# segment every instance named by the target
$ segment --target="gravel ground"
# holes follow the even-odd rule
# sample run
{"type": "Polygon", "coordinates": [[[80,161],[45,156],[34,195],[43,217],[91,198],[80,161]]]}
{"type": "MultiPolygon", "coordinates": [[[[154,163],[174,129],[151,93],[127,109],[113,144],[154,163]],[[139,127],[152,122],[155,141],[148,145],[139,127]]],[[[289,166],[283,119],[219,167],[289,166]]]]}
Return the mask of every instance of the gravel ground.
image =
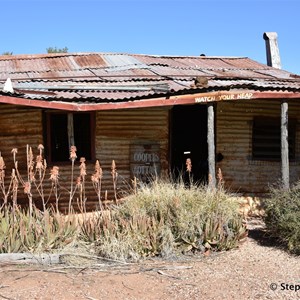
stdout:
{"type": "Polygon", "coordinates": [[[30,266],[7,264],[2,265],[0,271],[0,299],[88,299],[92,300],[101,299],[201,299],[300,299],[300,258],[289,254],[278,248],[261,236],[262,223],[258,222],[252,222],[248,224],[250,230],[248,238],[236,249],[222,253],[214,254],[207,256],[196,256],[174,261],[149,260],[136,264],[93,265],[88,267],[52,266],[30,266]],[[297,287],[299,291],[295,291],[297,287]]]}

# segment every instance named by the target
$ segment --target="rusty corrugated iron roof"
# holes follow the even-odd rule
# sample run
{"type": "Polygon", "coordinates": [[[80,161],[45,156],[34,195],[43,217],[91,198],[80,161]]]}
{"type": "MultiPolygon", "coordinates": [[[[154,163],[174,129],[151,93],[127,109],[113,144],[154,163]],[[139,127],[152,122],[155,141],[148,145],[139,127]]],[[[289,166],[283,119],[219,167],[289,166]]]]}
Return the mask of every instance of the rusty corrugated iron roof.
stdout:
{"type": "Polygon", "coordinates": [[[14,91],[12,96],[30,99],[55,101],[103,103],[113,101],[123,101],[166,96],[167,95],[177,95],[239,89],[259,91],[277,91],[300,92],[300,77],[284,70],[276,69],[244,57],[172,56],[164,56],[111,53],[58,53],[54,54],[0,56],[0,89],[1,91],[7,78],[11,78],[14,91]],[[207,78],[206,85],[195,85],[195,78],[207,78]]]}

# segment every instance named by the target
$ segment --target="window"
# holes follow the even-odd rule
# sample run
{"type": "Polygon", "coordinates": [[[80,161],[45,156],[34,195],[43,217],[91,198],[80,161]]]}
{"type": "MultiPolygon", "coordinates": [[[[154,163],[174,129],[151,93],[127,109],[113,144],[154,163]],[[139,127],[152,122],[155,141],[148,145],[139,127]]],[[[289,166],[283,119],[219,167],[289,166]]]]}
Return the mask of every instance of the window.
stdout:
{"type": "Polygon", "coordinates": [[[56,162],[69,161],[69,152],[70,146],[75,145],[77,149],[77,158],[84,157],[88,160],[94,159],[94,136],[93,132],[94,126],[94,115],[91,113],[46,113],[47,127],[47,153],[49,161],[56,162]]]}
{"type": "MultiPolygon", "coordinates": [[[[281,156],[281,123],[280,118],[259,117],[255,117],[253,121],[252,142],[252,155],[253,159],[266,160],[280,160],[281,156]]],[[[289,155],[290,159],[295,159],[296,130],[296,119],[289,119],[288,131],[289,139],[289,155]]]]}

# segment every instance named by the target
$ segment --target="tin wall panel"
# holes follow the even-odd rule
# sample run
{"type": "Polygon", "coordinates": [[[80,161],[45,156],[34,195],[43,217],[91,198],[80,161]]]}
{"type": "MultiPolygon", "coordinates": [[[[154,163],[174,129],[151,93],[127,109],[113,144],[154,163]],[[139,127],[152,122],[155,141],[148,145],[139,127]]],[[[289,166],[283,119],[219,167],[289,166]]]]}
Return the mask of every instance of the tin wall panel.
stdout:
{"type": "MultiPolygon", "coordinates": [[[[217,104],[216,112],[216,151],[221,153],[225,157],[221,162],[217,163],[217,168],[221,169],[225,182],[227,188],[234,192],[261,193],[267,192],[270,184],[278,182],[281,178],[281,161],[274,161],[252,160],[252,126],[253,118],[257,116],[274,117],[280,118],[281,112],[280,101],[270,100],[267,101],[252,101],[228,102],[221,102],[217,104]]],[[[289,118],[297,118],[296,147],[296,159],[290,162],[290,180],[292,183],[298,180],[300,172],[300,128],[299,124],[300,108],[295,102],[290,101],[289,108],[289,118]]]]}
{"type": "MultiPolygon", "coordinates": [[[[169,113],[167,108],[159,109],[123,110],[115,111],[97,112],[96,117],[96,126],[95,130],[96,138],[96,157],[100,162],[103,169],[102,194],[102,200],[107,189],[108,193],[108,199],[113,201],[113,188],[111,172],[111,166],[112,160],[115,160],[118,174],[118,195],[120,198],[130,191],[131,187],[130,158],[130,147],[132,143],[138,141],[155,142],[159,143],[160,151],[160,160],[162,171],[168,171],[168,165],[167,159],[168,153],[168,139],[169,113]]],[[[0,105],[0,151],[5,160],[7,177],[10,176],[13,165],[13,157],[10,151],[14,148],[18,148],[17,158],[19,166],[20,172],[25,181],[27,180],[26,163],[26,144],[32,147],[34,159],[38,153],[37,146],[43,143],[43,133],[42,110],[38,109],[6,105],[0,105]]],[[[63,163],[59,163],[60,173],[59,181],[62,187],[60,198],[60,207],[63,211],[67,209],[69,200],[69,194],[72,170],[70,161],[63,163]]],[[[91,182],[91,176],[94,172],[94,166],[95,160],[86,162],[87,169],[86,184],[86,189],[87,205],[88,209],[95,209],[98,203],[98,199],[91,182]]],[[[48,169],[46,173],[44,183],[45,191],[45,195],[49,195],[51,184],[49,179],[50,175],[50,171],[54,164],[48,163],[48,169]]],[[[78,157],[74,167],[73,184],[76,185],[76,180],[80,173],[80,163],[78,157]]],[[[18,199],[20,203],[27,203],[28,200],[23,192],[23,188],[20,182],[19,194],[18,199]]],[[[73,205],[77,208],[77,201],[80,201],[80,195],[78,191],[74,194],[73,205]]],[[[41,199],[37,196],[37,205],[41,204],[41,199]]],[[[49,199],[49,204],[54,202],[54,196],[49,199]]]]}
{"type": "Polygon", "coordinates": [[[26,145],[29,144],[33,145],[36,147],[43,142],[42,114],[40,109],[22,107],[7,105],[0,105],[0,147],[1,155],[7,159],[12,158],[11,150],[14,148],[18,148],[22,159],[25,157],[21,149],[26,149],[26,145]]]}
{"type": "Polygon", "coordinates": [[[120,182],[123,187],[131,183],[130,164],[130,151],[132,143],[140,142],[159,143],[160,149],[160,159],[161,169],[163,173],[168,172],[169,123],[169,110],[166,108],[161,109],[155,108],[153,109],[121,110],[115,111],[107,111],[97,112],[96,143],[96,155],[103,167],[104,172],[106,172],[105,177],[110,186],[107,186],[106,189],[111,189],[110,173],[112,160],[116,160],[117,170],[120,176],[120,182]]]}

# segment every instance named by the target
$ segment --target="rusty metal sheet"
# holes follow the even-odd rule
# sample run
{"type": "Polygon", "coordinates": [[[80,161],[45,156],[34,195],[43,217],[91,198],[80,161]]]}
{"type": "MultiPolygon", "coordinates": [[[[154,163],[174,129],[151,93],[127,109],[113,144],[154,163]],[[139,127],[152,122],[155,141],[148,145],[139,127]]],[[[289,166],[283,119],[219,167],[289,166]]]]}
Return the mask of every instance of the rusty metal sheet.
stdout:
{"type": "Polygon", "coordinates": [[[136,58],[136,57],[125,54],[120,55],[118,54],[103,54],[102,56],[107,65],[110,69],[109,71],[113,72],[115,70],[124,70],[137,68],[142,69],[146,69],[150,67],[147,64],[143,63],[136,58]]]}
{"type": "MultiPolygon", "coordinates": [[[[238,102],[234,104],[227,102],[218,103],[216,110],[217,117],[216,122],[216,145],[217,151],[225,157],[222,161],[217,163],[217,167],[222,170],[223,177],[225,184],[231,191],[248,192],[259,192],[264,193],[268,191],[269,184],[274,182],[275,178],[280,178],[280,160],[276,161],[260,161],[252,159],[252,146],[250,141],[252,140],[252,124],[254,116],[275,117],[280,118],[281,111],[280,104],[280,99],[276,100],[270,100],[238,102]]],[[[297,152],[296,163],[290,162],[291,182],[296,182],[300,171],[299,158],[300,140],[297,140],[297,152]]],[[[300,114],[300,108],[294,100],[289,103],[289,118],[297,118],[300,114]]],[[[300,128],[298,125],[296,135],[300,134],[300,128]]]]}
{"type": "Polygon", "coordinates": [[[196,90],[205,92],[214,90],[229,89],[254,89],[262,91],[271,91],[282,90],[300,92],[300,78],[286,71],[272,68],[247,58],[228,57],[186,56],[160,56],[125,54],[89,53],[64,53],[62,54],[0,56],[0,90],[8,76],[12,81],[14,87],[21,86],[22,97],[29,99],[57,99],[77,102],[81,100],[87,102],[114,100],[126,101],[126,100],[165,95],[172,95],[176,93],[190,93],[196,90]],[[139,85],[164,83],[170,88],[164,90],[156,88],[141,91],[139,85]],[[197,76],[207,77],[209,83],[205,86],[194,86],[193,82],[197,76]],[[124,86],[123,90],[117,87],[118,82],[124,86]],[[53,94],[53,85],[58,87],[53,94]],[[111,86],[108,90],[104,85],[111,86]]]}

